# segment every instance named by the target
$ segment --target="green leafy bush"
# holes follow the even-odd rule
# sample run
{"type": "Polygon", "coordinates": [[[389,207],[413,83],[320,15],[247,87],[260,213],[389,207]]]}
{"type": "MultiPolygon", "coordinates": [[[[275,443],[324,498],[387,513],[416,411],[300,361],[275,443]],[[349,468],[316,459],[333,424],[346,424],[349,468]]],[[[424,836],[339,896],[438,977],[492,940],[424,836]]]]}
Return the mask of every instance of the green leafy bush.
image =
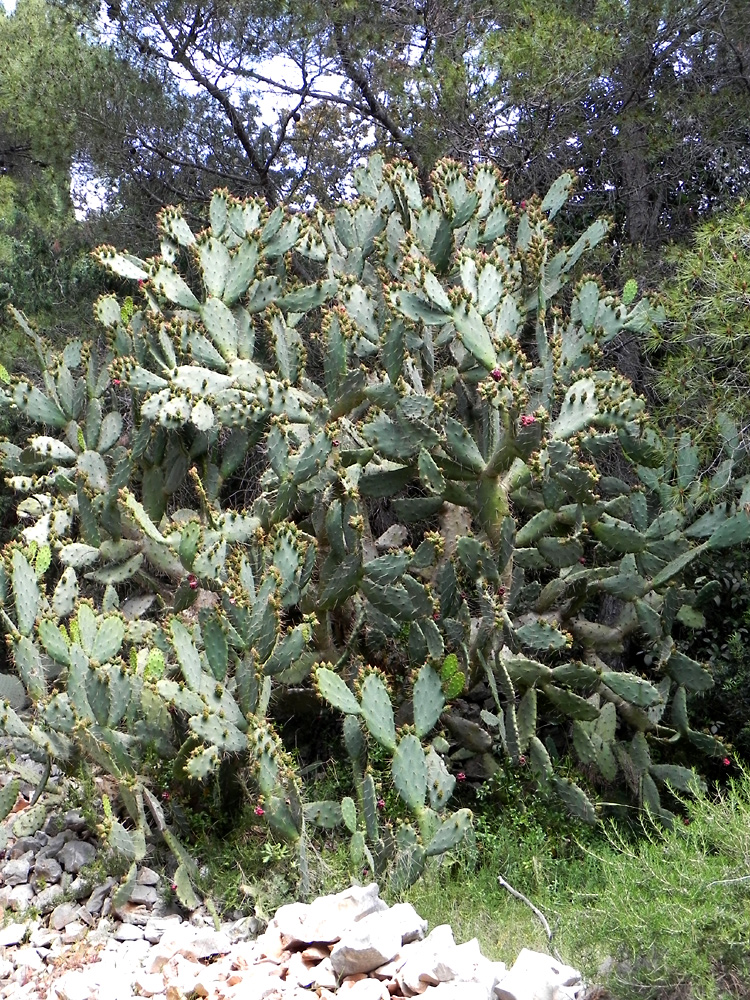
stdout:
{"type": "Polygon", "coordinates": [[[456,846],[470,826],[470,811],[446,812],[460,762],[473,756],[490,772],[496,750],[529,768],[577,816],[594,823],[596,808],[583,788],[557,772],[550,755],[569,742],[595,783],[616,787],[669,822],[659,786],[693,787],[693,771],[663,761],[673,742],[687,741],[709,754],[724,755],[722,743],[689,727],[685,692],[710,687],[710,673],[674,648],[672,624],[702,597],[681,584],[683,570],[701,553],[739,544],[750,537],[749,490],[731,474],[742,450],[728,422],[723,482],[703,483],[689,440],[672,451],[649,426],[643,402],[617,373],[596,367],[603,346],[623,329],[644,330],[654,319],[647,300],[625,306],[590,277],[566,289],[574,265],[608,230],[597,221],[570,247],[556,247],[551,220],[566,202],[573,181],[564,174],[543,199],[513,207],[495,170],[444,163],[433,174],[433,199],[423,199],[412,168],[376,157],[357,172],[358,200],[304,217],[215,193],[207,231],[195,236],[175,208],[163,211],[161,255],[149,262],[105,246],[96,255],[114,275],[134,282],[134,301],[105,296],[95,306],[111,349],[106,357],[78,341],[55,353],[28,328],[42,371],[41,384],[15,377],[1,400],[41,427],[24,442],[2,446],[8,482],[22,493],[23,542],[5,549],[0,596],[15,665],[34,707],[30,724],[5,705],[0,724],[24,745],[62,761],[81,753],[117,778],[130,829],[113,815],[104,822],[111,845],[136,862],[155,826],[181,861],[174,881],[189,904],[195,867],[167,825],[162,807],[138,773],[146,749],[174,759],[174,777],[203,782],[227,759],[250,767],[258,813],[275,833],[297,845],[303,880],[309,828],[348,830],[353,859],[401,886],[419,875],[427,858],[456,846]],[[354,775],[354,795],[339,800],[307,802],[301,777],[275,723],[290,692],[312,688],[343,718],[343,738],[354,775]],[[369,753],[389,762],[388,777],[410,819],[395,828],[381,820],[369,753]],[[244,508],[228,508],[236,477],[247,466],[257,471],[244,508]],[[471,719],[458,695],[486,682],[492,701],[471,719]],[[629,462],[628,482],[607,473],[614,456],[629,462]],[[648,656],[637,670],[627,651],[635,637],[648,656]],[[607,624],[598,619],[605,599],[617,609],[607,624]],[[694,519],[710,498],[722,502],[694,519]]]}

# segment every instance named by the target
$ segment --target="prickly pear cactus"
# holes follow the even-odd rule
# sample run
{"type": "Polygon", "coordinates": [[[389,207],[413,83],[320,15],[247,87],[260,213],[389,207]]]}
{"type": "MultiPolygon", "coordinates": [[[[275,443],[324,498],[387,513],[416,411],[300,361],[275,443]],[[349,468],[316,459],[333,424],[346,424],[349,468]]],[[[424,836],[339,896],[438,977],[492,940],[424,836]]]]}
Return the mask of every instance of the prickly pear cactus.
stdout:
{"type": "Polygon", "coordinates": [[[413,681],[413,727],[397,733],[391,696],[386,681],[378,671],[369,671],[359,680],[357,697],[330,666],[318,665],[315,679],[319,695],[335,708],[345,713],[344,738],[357,780],[358,798],[362,821],[358,822],[357,808],[353,801],[310,803],[306,808],[307,820],[327,828],[343,822],[351,834],[351,851],[356,863],[367,862],[371,871],[380,874],[387,870],[392,888],[397,890],[413,882],[422,872],[427,858],[440,855],[457,846],[464,838],[471,825],[471,811],[464,808],[448,815],[441,815],[450,800],[456,781],[434,745],[424,746],[423,740],[436,726],[446,702],[440,675],[431,665],[425,664],[420,668],[413,681]],[[364,771],[365,743],[359,718],[371,738],[391,755],[390,778],[398,795],[418,824],[402,823],[395,834],[390,824],[379,822],[378,811],[385,803],[378,800],[372,773],[364,771]]]}
{"type": "MultiPolygon", "coordinates": [[[[691,442],[663,440],[628,382],[603,364],[603,348],[623,330],[643,330],[658,317],[636,293],[621,301],[579,270],[581,257],[608,234],[606,221],[594,222],[570,248],[556,243],[552,222],[573,184],[564,174],[543,198],[513,206],[496,171],[442,163],[433,174],[433,197],[424,199],[412,168],[375,157],[356,173],[357,200],[304,216],[215,193],[204,233],[194,234],[176,208],[163,211],[161,254],[149,262],[107,247],[97,257],[114,275],[134,282],[133,299],[100,298],[94,309],[109,342],[107,355],[77,343],[56,354],[29,328],[43,374],[38,385],[19,378],[0,388],[0,404],[18,408],[34,427],[25,445],[4,443],[1,464],[18,492],[23,544],[4,552],[0,599],[18,673],[33,704],[33,726],[6,706],[4,729],[56,758],[81,750],[118,778],[126,810],[140,829],[172,837],[137,777],[139,755],[147,744],[175,757],[186,778],[207,781],[224,759],[242,759],[255,775],[260,813],[275,833],[299,844],[303,870],[308,827],[345,827],[355,859],[404,883],[464,835],[470,816],[443,812],[453,790],[452,758],[490,767],[493,753],[528,759],[540,780],[583,820],[597,817],[588,792],[555,773],[554,756],[572,752],[597,786],[619,784],[636,802],[669,820],[659,787],[688,788],[694,774],[665,760],[672,743],[689,742],[706,754],[725,754],[722,743],[690,728],[685,697],[712,684],[709,672],[676,649],[674,622],[695,621],[710,594],[685,587],[682,572],[704,552],[743,543],[750,537],[750,487],[734,473],[743,455],[737,432],[726,420],[723,459],[711,479],[702,478],[691,442]],[[314,684],[324,703],[343,713],[358,801],[310,802],[267,710],[290,687],[314,684]],[[367,751],[375,743],[391,762],[387,778],[413,820],[393,832],[379,822],[367,751]],[[481,683],[488,693],[481,717],[465,718],[461,695],[481,683]],[[254,472],[246,507],[232,508],[233,486],[254,472]]],[[[187,899],[192,869],[182,857],[180,881],[187,899]]]]}

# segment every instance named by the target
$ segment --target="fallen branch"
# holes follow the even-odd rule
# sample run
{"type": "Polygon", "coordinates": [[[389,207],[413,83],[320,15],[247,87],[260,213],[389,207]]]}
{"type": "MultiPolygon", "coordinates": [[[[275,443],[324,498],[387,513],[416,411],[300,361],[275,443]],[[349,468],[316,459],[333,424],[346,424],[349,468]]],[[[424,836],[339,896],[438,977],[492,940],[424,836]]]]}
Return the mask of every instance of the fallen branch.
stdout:
{"type": "MultiPolygon", "coordinates": [[[[502,876],[498,876],[498,881],[501,887],[503,887],[513,896],[526,904],[531,910],[541,923],[547,935],[550,945],[552,945],[553,933],[547,920],[542,912],[523,894],[511,886],[502,876]]],[[[552,949],[555,958],[562,963],[563,961],[556,949],[552,949]]]]}

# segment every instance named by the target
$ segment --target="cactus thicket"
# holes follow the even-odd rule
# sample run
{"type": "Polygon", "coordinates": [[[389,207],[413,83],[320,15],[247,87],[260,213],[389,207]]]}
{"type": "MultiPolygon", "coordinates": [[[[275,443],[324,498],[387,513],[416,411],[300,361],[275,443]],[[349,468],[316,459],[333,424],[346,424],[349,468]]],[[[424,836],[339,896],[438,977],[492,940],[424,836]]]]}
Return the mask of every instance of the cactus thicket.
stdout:
{"type": "Polygon", "coordinates": [[[441,163],[424,198],[412,167],[375,156],[355,173],[359,197],[333,210],[300,214],[215,192],[206,231],[194,235],[177,208],[161,212],[161,254],[150,261],[104,246],[96,257],[114,276],[133,283],[133,301],[104,295],[94,307],[109,347],[74,342],[55,352],[19,317],[35,347],[42,375],[37,385],[20,376],[0,388],[0,405],[19,410],[32,427],[25,445],[2,444],[2,467],[19,494],[20,538],[2,553],[0,610],[19,678],[34,707],[30,724],[6,701],[0,724],[21,743],[60,761],[82,752],[115,777],[134,833],[112,823],[112,843],[136,858],[142,841],[125,843],[156,828],[180,857],[179,892],[192,899],[190,860],[172,834],[137,770],[146,745],[177,758],[186,777],[205,781],[228,756],[244,761],[254,774],[261,811],[273,832],[299,844],[302,869],[310,828],[346,828],[356,860],[403,883],[464,836],[471,814],[445,811],[453,790],[452,759],[490,763],[493,753],[528,758],[536,774],[579,818],[596,818],[589,792],[556,773],[553,757],[570,749],[598,783],[622,786],[637,802],[669,821],[660,787],[689,788],[694,773],[667,761],[672,744],[688,741],[707,754],[725,754],[722,743],[690,728],[685,695],[711,685],[710,673],[676,649],[674,623],[696,615],[710,594],[685,587],[682,571],[703,552],[741,544],[750,537],[750,486],[736,474],[743,452],[735,429],[725,420],[723,463],[711,480],[702,479],[690,440],[663,440],[627,379],[603,365],[603,348],[624,330],[643,331],[659,317],[630,287],[626,304],[580,271],[579,260],[608,234],[607,222],[595,221],[570,248],[557,244],[552,223],[573,187],[566,174],[545,195],[516,207],[495,169],[441,163]],[[355,777],[356,799],[311,803],[268,709],[275,694],[313,684],[322,704],[344,715],[344,740],[355,777]],[[386,777],[410,819],[395,829],[379,820],[368,744],[391,761],[386,777]],[[461,695],[483,682],[490,695],[480,718],[465,718],[461,695]],[[236,482],[255,469],[247,507],[231,509],[236,482]],[[627,654],[632,641],[647,655],[635,666],[627,654]],[[616,610],[600,621],[604,601],[616,610]]]}

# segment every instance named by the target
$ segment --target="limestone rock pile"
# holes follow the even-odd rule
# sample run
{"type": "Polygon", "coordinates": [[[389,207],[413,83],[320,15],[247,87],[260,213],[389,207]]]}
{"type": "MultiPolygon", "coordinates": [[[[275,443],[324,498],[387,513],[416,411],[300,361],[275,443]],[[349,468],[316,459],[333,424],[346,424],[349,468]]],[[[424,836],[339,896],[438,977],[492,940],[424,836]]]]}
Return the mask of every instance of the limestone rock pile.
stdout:
{"type": "Polygon", "coordinates": [[[95,926],[65,945],[62,932],[52,925],[71,926],[63,918],[43,920],[14,922],[0,929],[0,997],[11,1000],[132,1000],[136,995],[166,1000],[204,997],[210,1000],[327,1000],[387,1000],[420,996],[428,1000],[572,1000],[583,993],[580,974],[546,956],[524,950],[511,970],[482,956],[476,939],[456,945],[450,926],[440,925],[426,935],[426,924],[410,904],[385,905],[374,884],[319,898],[310,904],[294,903],[281,907],[262,934],[251,941],[252,918],[223,924],[219,931],[205,925],[198,914],[186,922],[177,914],[149,918],[143,926],[114,921],[114,914],[96,919],[95,926]],[[133,927],[139,936],[117,934],[117,928],[133,927]]]}

